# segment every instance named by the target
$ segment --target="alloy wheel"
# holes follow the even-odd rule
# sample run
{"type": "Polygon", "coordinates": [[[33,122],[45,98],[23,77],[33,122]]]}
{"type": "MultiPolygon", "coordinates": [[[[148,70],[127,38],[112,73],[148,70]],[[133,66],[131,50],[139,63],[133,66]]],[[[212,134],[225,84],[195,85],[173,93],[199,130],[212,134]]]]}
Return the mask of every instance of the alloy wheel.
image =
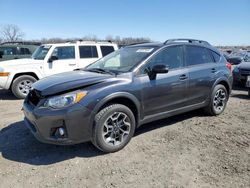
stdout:
{"type": "Polygon", "coordinates": [[[105,142],[106,143],[111,146],[117,146],[123,143],[127,139],[131,129],[131,122],[129,118],[125,113],[121,112],[115,112],[107,118],[104,124],[102,132],[102,135],[105,142]]]}
{"type": "Polygon", "coordinates": [[[223,89],[218,89],[215,94],[213,101],[213,105],[215,110],[218,112],[220,112],[224,110],[226,103],[227,99],[227,95],[225,90],[223,89]]]}

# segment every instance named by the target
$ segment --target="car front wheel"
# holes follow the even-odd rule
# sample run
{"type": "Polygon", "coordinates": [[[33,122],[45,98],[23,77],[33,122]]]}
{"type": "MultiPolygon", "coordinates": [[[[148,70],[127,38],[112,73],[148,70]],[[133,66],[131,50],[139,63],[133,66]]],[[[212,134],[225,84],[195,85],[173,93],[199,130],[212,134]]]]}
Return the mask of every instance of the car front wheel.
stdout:
{"type": "Polygon", "coordinates": [[[96,147],[105,152],[109,153],[118,151],[125,147],[130,140],[134,134],[135,128],[135,119],[134,115],[130,109],[126,106],[119,104],[112,104],[102,109],[95,117],[95,123],[93,133],[93,137],[92,142],[96,147]]]}
{"type": "Polygon", "coordinates": [[[18,98],[21,99],[25,98],[29,92],[31,88],[33,83],[37,81],[34,77],[27,75],[23,75],[18,77],[13,81],[11,89],[13,94],[18,98]]]}

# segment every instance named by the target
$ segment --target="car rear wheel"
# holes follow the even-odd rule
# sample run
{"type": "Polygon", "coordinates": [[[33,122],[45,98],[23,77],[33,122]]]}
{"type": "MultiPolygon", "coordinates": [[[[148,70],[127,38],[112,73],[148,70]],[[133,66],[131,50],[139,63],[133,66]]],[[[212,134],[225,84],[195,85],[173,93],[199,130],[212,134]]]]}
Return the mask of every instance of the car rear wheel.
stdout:
{"type": "Polygon", "coordinates": [[[112,104],[102,109],[95,117],[95,124],[93,132],[93,137],[92,142],[96,147],[105,152],[109,153],[118,151],[125,147],[130,140],[134,134],[135,128],[135,118],[131,110],[127,107],[123,105],[119,104],[112,104]]]}
{"type": "Polygon", "coordinates": [[[210,115],[218,115],[222,113],[225,109],[228,99],[228,94],[227,90],[223,85],[219,84],[215,86],[212,93],[209,105],[205,108],[206,112],[210,115]]]}
{"type": "Polygon", "coordinates": [[[23,75],[18,77],[13,81],[11,89],[13,94],[18,98],[22,99],[26,97],[30,90],[33,83],[37,81],[36,78],[33,77],[28,75],[23,75]]]}

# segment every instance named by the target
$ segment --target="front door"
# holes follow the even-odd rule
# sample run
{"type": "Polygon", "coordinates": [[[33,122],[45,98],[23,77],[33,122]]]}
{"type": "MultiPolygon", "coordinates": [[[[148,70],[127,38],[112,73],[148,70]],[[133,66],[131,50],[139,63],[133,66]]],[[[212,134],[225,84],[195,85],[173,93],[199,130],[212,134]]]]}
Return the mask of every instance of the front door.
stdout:
{"type": "Polygon", "coordinates": [[[44,67],[44,72],[46,76],[47,76],[63,72],[71,71],[77,68],[77,62],[75,58],[76,57],[75,50],[75,46],[62,46],[58,47],[55,47],[47,63],[46,61],[44,67]]]}
{"type": "Polygon", "coordinates": [[[177,109],[185,106],[186,98],[186,91],[188,78],[187,74],[187,70],[183,66],[183,48],[180,44],[176,46],[168,47],[162,50],[152,57],[146,65],[142,69],[142,75],[138,77],[141,87],[142,85],[141,91],[144,115],[145,116],[157,114],[177,109]],[[166,65],[169,69],[168,73],[161,74],[157,74],[156,79],[150,80],[148,74],[152,69],[153,65],[162,64],[166,65]]]}

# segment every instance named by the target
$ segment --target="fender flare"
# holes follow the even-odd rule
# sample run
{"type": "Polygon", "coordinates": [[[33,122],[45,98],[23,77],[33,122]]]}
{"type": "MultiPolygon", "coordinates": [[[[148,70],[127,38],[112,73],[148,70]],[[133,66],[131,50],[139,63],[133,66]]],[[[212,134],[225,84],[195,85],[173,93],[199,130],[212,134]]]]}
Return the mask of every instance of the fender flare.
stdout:
{"type": "Polygon", "coordinates": [[[218,85],[218,83],[222,82],[226,82],[228,86],[229,89],[228,94],[228,96],[231,92],[232,86],[228,80],[226,78],[222,77],[223,78],[218,78],[214,83],[211,90],[210,95],[210,97],[216,85],[218,85]]]}
{"type": "Polygon", "coordinates": [[[117,93],[113,93],[105,97],[98,102],[93,109],[91,114],[91,122],[95,122],[94,121],[95,116],[97,113],[101,108],[104,105],[110,101],[117,98],[126,98],[130,100],[135,104],[137,112],[138,112],[137,115],[136,120],[137,118],[137,126],[139,125],[140,119],[141,108],[141,104],[137,98],[133,95],[129,93],[125,92],[115,92],[117,93]]]}

